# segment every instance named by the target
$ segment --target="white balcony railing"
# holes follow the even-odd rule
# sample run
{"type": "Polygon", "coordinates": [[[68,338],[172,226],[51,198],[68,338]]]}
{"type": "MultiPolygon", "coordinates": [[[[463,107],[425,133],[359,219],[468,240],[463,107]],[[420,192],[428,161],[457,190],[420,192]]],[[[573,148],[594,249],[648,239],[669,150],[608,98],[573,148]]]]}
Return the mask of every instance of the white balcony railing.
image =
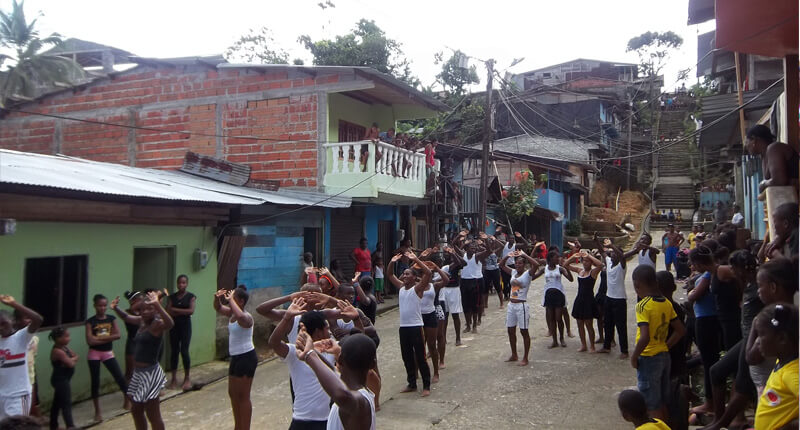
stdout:
{"type": "Polygon", "coordinates": [[[365,141],[352,142],[330,143],[325,144],[325,171],[323,183],[328,193],[342,192],[346,196],[355,197],[376,198],[383,194],[407,197],[420,198],[425,196],[426,171],[424,152],[414,152],[381,142],[365,141]]]}

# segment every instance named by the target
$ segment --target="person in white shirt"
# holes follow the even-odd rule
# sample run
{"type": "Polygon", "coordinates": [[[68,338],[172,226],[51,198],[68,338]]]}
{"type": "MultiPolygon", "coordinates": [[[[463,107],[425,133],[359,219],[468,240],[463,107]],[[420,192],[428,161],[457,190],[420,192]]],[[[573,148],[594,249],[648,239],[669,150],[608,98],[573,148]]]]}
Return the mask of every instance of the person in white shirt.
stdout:
{"type": "Polygon", "coordinates": [[[355,334],[348,337],[339,344],[334,340],[315,341],[303,329],[296,340],[295,349],[298,359],[305,362],[312,370],[320,384],[333,401],[327,422],[327,430],[344,430],[355,429],[376,430],[376,418],[375,395],[366,387],[367,375],[376,362],[376,348],[374,342],[368,337],[362,334],[355,334]],[[340,376],[324,363],[319,354],[330,353],[336,357],[336,367],[340,372],[340,376]]]}
{"type": "Polygon", "coordinates": [[[739,205],[736,204],[733,206],[733,210],[734,214],[732,218],[731,223],[735,226],[740,228],[744,227],[744,217],[741,212],[741,209],[739,205]]]}
{"type": "Polygon", "coordinates": [[[32,385],[29,380],[27,360],[27,352],[28,346],[34,334],[42,324],[43,320],[41,315],[29,308],[16,302],[12,296],[6,295],[0,295],[0,302],[10,307],[32,321],[27,327],[14,332],[14,320],[11,314],[6,311],[0,311],[0,420],[14,415],[30,415],[32,385]]]}
{"type": "MultiPolygon", "coordinates": [[[[295,298],[285,312],[280,322],[273,331],[269,339],[269,345],[288,367],[294,393],[292,421],[289,430],[309,429],[316,430],[326,429],[328,416],[330,412],[330,397],[322,388],[313,371],[298,359],[295,344],[287,344],[282,341],[289,333],[294,323],[295,316],[301,315],[300,323],[314,341],[327,340],[331,338],[329,326],[324,314],[320,311],[308,310],[308,305],[303,298],[295,298]]],[[[332,356],[324,354],[321,356],[330,368],[334,365],[332,356]]]]}
{"type": "Polygon", "coordinates": [[[627,296],[625,288],[625,280],[627,265],[623,251],[614,245],[609,239],[605,239],[602,245],[598,242],[598,247],[605,262],[607,277],[607,289],[605,305],[604,326],[604,347],[596,352],[601,353],[609,353],[614,337],[614,328],[616,327],[620,352],[620,359],[628,359],[627,318],[627,296]]]}
{"type": "Polygon", "coordinates": [[[503,257],[499,264],[500,268],[509,275],[510,282],[509,301],[506,313],[506,325],[512,354],[506,362],[513,362],[518,360],[516,345],[516,328],[519,327],[524,347],[523,358],[518,365],[525,366],[529,363],[530,340],[529,329],[530,310],[527,301],[527,295],[531,282],[537,277],[536,273],[539,267],[538,262],[520,250],[512,252],[503,257]],[[509,258],[515,258],[515,269],[509,268],[506,263],[509,258]],[[531,269],[525,270],[526,261],[530,262],[531,269]]]}

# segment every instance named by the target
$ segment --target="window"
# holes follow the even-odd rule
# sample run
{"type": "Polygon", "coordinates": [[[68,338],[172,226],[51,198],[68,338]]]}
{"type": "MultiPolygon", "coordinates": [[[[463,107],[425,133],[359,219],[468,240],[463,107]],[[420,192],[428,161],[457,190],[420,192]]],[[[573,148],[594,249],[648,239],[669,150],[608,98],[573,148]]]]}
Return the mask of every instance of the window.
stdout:
{"type": "Polygon", "coordinates": [[[23,300],[25,305],[40,313],[44,318],[43,326],[48,327],[83,322],[86,318],[88,288],[87,276],[88,256],[84,255],[71,256],[32,258],[26,259],[25,268],[25,280],[23,300]]]}
{"type": "Polygon", "coordinates": [[[543,78],[548,79],[552,77],[552,73],[550,72],[543,72],[542,75],[543,78]]]}
{"type": "Polygon", "coordinates": [[[339,125],[338,142],[356,142],[362,140],[366,134],[367,129],[365,127],[352,123],[346,121],[340,120],[339,125]]]}

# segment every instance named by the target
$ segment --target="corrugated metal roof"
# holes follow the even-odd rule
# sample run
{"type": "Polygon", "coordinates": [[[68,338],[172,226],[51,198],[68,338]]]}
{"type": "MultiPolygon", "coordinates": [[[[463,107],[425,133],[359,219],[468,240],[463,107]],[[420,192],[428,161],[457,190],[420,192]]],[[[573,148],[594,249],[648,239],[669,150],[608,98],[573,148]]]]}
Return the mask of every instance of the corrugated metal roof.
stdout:
{"type": "Polygon", "coordinates": [[[60,189],[122,197],[222,204],[260,205],[266,203],[285,205],[312,205],[334,208],[350,207],[351,201],[349,197],[328,195],[314,192],[290,190],[268,191],[232,185],[198,177],[178,171],[138,168],[59,155],[53,156],[0,149],[0,183],[60,189]]]}

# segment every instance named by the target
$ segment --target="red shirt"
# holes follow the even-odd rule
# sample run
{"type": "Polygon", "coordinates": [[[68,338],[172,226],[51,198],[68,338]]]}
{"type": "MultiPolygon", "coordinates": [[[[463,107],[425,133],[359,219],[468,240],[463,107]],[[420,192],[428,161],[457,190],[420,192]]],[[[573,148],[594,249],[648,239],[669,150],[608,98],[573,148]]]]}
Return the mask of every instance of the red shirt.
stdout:
{"type": "Polygon", "coordinates": [[[425,149],[426,161],[426,165],[432,167],[435,165],[435,157],[434,159],[436,152],[432,145],[428,145],[425,149]]]}
{"type": "Polygon", "coordinates": [[[353,252],[357,263],[355,270],[359,272],[371,272],[372,265],[371,264],[371,252],[367,249],[355,248],[353,252]]]}

